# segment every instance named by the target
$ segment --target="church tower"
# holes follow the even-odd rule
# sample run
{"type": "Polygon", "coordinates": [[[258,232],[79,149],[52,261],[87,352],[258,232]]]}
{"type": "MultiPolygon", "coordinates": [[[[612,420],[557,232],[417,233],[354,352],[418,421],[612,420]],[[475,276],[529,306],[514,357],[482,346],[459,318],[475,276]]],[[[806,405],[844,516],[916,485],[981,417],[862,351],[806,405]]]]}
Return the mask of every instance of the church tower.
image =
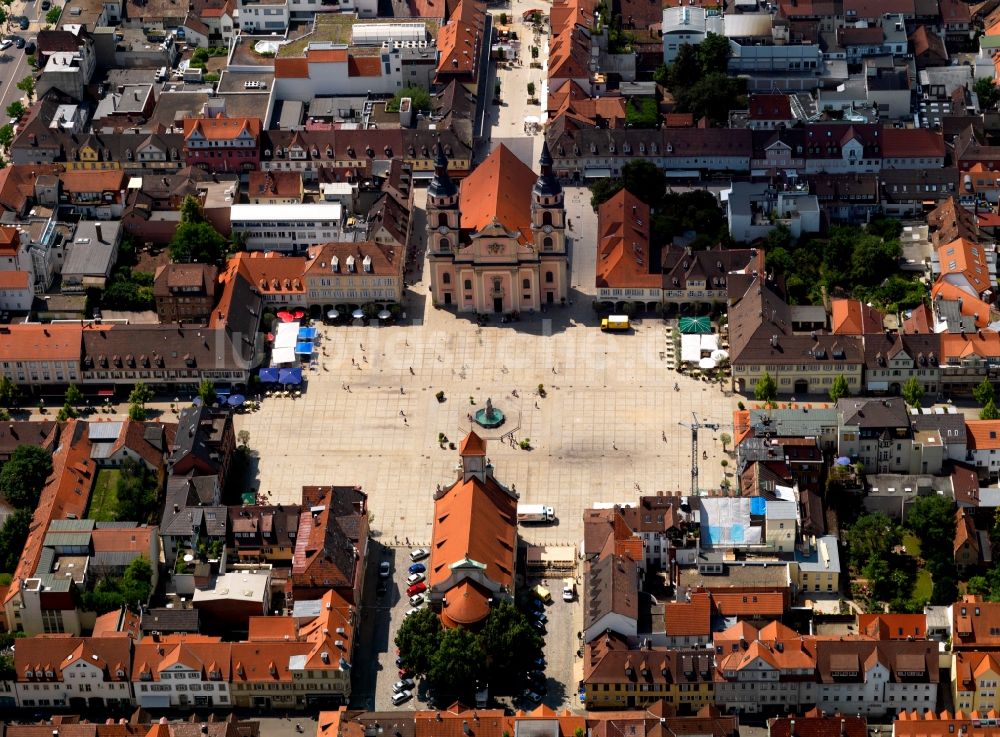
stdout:
{"type": "Polygon", "coordinates": [[[532,238],[539,260],[539,297],[542,304],[562,303],[567,297],[569,280],[565,230],[566,222],[563,191],[553,172],[553,161],[547,144],[544,140],[540,160],[540,173],[532,190],[531,207],[532,238]]]}
{"type": "Polygon", "coordinates": [[[448,171],[448,160],[444,152],[443,146],[439,143],[437,147],[434,174],[427,191],[427,224],[428,230],[427,241],[429,254],[450,254],[457,250],[460,224],[459,199],[459,191],[448,171]]]}

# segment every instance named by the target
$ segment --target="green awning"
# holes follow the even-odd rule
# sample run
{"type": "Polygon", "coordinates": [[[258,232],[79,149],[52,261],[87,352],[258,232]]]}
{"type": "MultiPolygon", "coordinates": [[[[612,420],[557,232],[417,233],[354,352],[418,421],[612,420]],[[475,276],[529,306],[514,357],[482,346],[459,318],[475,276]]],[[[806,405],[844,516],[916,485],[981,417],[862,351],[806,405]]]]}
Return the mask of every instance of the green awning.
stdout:
{"type": "Polygon", "coordinates": [[[701,316],[699,317],[681,317],[679,321],[679,329],[682,334],[708,334],[712,333],[712,328],[709,316],[701,316]]]}

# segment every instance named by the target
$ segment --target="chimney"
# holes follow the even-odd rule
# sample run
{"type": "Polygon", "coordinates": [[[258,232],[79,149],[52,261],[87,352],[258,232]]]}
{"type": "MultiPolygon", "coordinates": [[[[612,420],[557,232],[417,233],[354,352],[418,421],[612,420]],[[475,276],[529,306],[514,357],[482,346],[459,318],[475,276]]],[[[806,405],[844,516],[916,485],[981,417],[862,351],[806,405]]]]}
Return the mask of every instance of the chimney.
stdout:
{"type": "Polygon", "coordinates": [[[102,230],[100,222],[95,222],[95,230],[98,243],[103,243],[102,230]]]}

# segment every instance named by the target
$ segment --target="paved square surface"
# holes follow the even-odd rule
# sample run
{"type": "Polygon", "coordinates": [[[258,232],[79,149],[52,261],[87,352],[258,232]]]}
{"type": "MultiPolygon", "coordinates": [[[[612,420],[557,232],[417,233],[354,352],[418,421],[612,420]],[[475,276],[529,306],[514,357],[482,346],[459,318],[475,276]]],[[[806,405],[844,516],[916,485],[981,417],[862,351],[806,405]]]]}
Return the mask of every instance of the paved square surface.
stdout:
{"type": "MultiPolygon", "coordinates": [[[[472,319],[430,306],[425,277],[409,289],[404,303],[408,319],[389,327],[322,327],[320,371],[309,373],[308,388],[300,400],[269,398],[258,412],[236,416],[237,430],[249,430],[251,447],[261,452],[256,486],[275,502],[298,502],[303,484],[358,484],[368,493],[375,518],[373,527],[383,543],[428,544],[431,534],[433,493],[437,487],[455,479],[458,451],[438,445],[439,432],[457,444],[469,428],[468,414],[490,399],[509,419],[498,432],[483,432],[498,480],[515,486],[525,503],[545,503],[555,508],[558,524],[526,528],[522,532],[527,541],[577,544],[582,534],[581,511],[597,502],[633,502],[640,493],[690,491],[690,431],[677,423],[690,423],[694,411],[702,421],[722,424],[720,432],[702,431],[699,445],[709,453],[700,463],[701,487],[718,486],[722,478],[720,433],[731,429],[735,398],[724,397],[717,387],[680,376],[667,367],[665,325],[653,317],[638,321],[630,334],[601,334],[592,304],[595,243],[573,238],[573,304],[528,317],[512,325],[489,324],[481,328],[472,319]],[[511,430],[517,439],[530,438],[531,450],[514,449],[497,438],[511,430]],[[546,397],[537,396],[537,385],[544,385],[546,397]],[[434,396],[444,390],[444,403],[434,396]]],[[[573,235],[597,232],[586,189],[567,190],[567,204],[575,223],[573,235]]]]}

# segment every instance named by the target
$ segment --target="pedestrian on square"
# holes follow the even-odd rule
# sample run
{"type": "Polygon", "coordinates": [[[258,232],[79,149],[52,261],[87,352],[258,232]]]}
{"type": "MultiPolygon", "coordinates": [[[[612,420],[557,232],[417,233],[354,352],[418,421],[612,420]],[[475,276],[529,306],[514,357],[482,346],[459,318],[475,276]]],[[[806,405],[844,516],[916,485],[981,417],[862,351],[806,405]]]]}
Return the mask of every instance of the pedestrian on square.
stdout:
{"type": "Polygon", "coordinates": [[[409,371],[411,375],[415,375],[414,370],[412,366],[410,366],[409,369],[409,371]]]}
{"type": "Polygon", "coordinates": [[[404,388],[402,387],[400,387],[400,393],[401,395],[405,394],[404,388]]]}

